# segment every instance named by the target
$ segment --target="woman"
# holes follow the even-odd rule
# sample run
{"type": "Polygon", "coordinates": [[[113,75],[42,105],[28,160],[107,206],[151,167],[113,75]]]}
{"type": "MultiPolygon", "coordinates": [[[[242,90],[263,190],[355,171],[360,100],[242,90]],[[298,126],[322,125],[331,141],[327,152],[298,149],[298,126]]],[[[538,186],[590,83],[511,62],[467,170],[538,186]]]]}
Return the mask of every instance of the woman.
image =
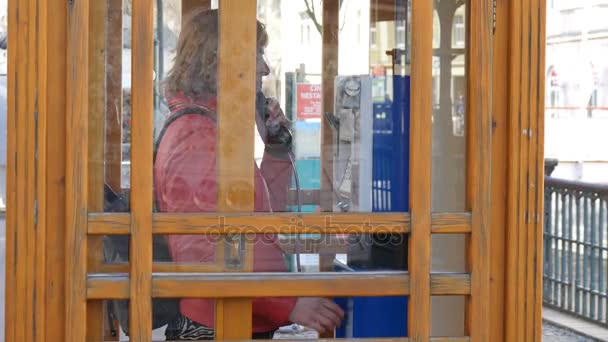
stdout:
{"type": "MultiPolygon", "coordinates": [[[[165,92],[172,115],[192,109],[192,115],[182,115],[168,127],[158,147],[154,169],[155,190],[159,208],[163,212],[217,212],[216,147],[217,130],[215,121],[217,89],[218,11],[198,9],[192,12],[185,20],[180,34],[174,66],[166,79],[165,92]]],[[[302,324],[321,332],[333,330],[343,319],[343,311],[331,301],[323,298],[255,298],[253,302],[253,338],[271,338],[278,327],[292,323],[302,324]]],[[[255,165],[255,211],[284,211],[286,207],[287,191],[291,178],[291,166],[285,149],[267,147],[260,168],[255,165]]],[[[167,340],[213,339],[214,315],[214,299],[183,299],[180,303],[181,318],[166,330],[167,340]]],[[[168,241],[173,260],[177,262],[214,262],[216,247],[212,237],[200,235],[168,236],[168,241]]],[[[254,243],[254,272],[282,272],[287,270],[282,253],[274,236],[256,236],[254,243]]],[[[268,37],[262,24],[257,22],[257,42],[258,48],[256,80],[256,91],[261,92],[262,78],[270,73],[263,56],[268,37]]],[[[288,127],[289,123],[276,101],[271,99],[267,104],[266,109],[269,121],[288,127]]],[[[263,140],[267,143],[266,121],[256,112],[256,125],[263,140]]],[[[235,127],[232,129],[249,129],[246,127],[235,127]]]]}

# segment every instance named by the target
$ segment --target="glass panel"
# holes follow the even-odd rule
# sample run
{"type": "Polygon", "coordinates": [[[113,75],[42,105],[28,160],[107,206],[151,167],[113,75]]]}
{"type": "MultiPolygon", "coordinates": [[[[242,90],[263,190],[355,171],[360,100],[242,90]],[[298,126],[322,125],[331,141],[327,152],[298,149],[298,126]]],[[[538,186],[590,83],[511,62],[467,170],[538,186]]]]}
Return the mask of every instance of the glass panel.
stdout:
{"type": "Polygon", "coordinates": [[[466,272],[466,265],[465,244],[466,238],[465,234],[432,234],[431,263],[431,270],[434,272],[466,272]]]}
{"type": "MultiPolygon", "coordinates": [[[[338,340],[353,338],[407,337],[407,327],[401,322],[407,322],[407,297],[349,297],[329,299],[309,297],[260,298],[253,301],[253,315],[254,327],[265,320],[264,312],[272,311],[276,327],[269,328],[266,321],[265,328],[254,330],[252,337],[258,339],[317,339],[321,330],[332,330],[335,326],[335,335],[338,340]],[[322,322],[320,326],[312,322],[318,319],[322,322]],[[336,321],[330,324],[323,316],[336,321]]],[[[214,308],[215,300],[211,298],[186,298],[180,299],[165,298],[153,300],[153,324],[152,341],[161,341],[194,340],[193,336],[202,340],[214,336],[215,317],[214,308]],[[180,305],[184,310],[176,316],[172,316],[180,305]],[[187,335],[191,338],[182,338],[187,335]]],[[[89,317],[102,320],[103,337],[95,341],[129,341],[128,330],[129,300],[105,300],[90,302],[96,305],[89,305],[89,317]],[[93,315],[92,309],[104,308],[107,315],[93,315]]]]}
{"type": "MultiPolygon", "coordinates": [[[[382,11],[365,2],[348,0],[342,2],[336,25],[339,30],[338,74],[331,89],[322,90],[321,2],[307,10],[305,2],[259,0],[258,5],[258,63],[256,90],[259,94],[256,119],[255,141],[250,142],[254,149],[255,169],[255,211],[292,211],[313,212],[321,210],[320,201],[324,193],[331,193],[331,208],[323,209],[344,212],[407,211],[409,128],[409,24],[405,3],[398,6],[402,10],[382,11]],[[321,126],[326,124],[333,133],[333,141],[327,141],[328,151],[333,157],[333,165],[321,166],[321,126]],[[322,99],[325,92],[336,91],[328,117],[322,114],[322,99]],[[333,189],[321,189],[322,172],[333,181],[333,189]]],[[[196,20],[178,19],[180,11],[166,9],[161,20],[166,28],[158,47],[158,76],[155,121],[158,150],[155,168],[155,190],[161,212],[216,212],[217,192],[216,172],[217,152],[217,133],[214,121],[217,104],[217,57],[218,41],[217,12],[198,9],[194,14],[196,20]],[[160,140],[162,127],[168,127],[160,140]]],[[[172,1],[163,1],[167,9],[172,1]]]]}
{"type": "MultiPolygon", "coordinates": [[[[468,1],[459,2],[448,0],[435,1],[433,40],[434,55],[433,60],[433,90],[434,108],[433,113],[432,212],[458,212],[466,210],[466,180],[467,176],[466,159],[466,127],[465,123],[466,113],[466,64],[468,25],[467,12],[468,1]]],[[[431,312],[432,319],[431,330],[432,336],[464,336],[464,298],[460,296],[454,297],[433,297],[431,312]]],[[[466,272],[465,243],[465,235],[432,235],[432,250],[431,269],[435,272],[466,272]]]]}
{"type": "Polygon", "coordinates": [[[90,61],[98,66],[90,69],[90,118],[95,124],[89,124],[90,153],[89,174],[89,188],[96,197],[90,199],[90,212],[129,212],[129,206],[131,135],[131,53],[132,49],[131,38],[131,6],[129,1],[123,5],[123,0],[106,0],[94,5],[98,14],[97,25],[91,28],[91,42],[96,42],[97,48],[90,53],[90,61]],[[99,195],[103,198],[103,203],[98,199],[99,195]]]}
{"type": "MultiPolygon", "coordinates": [[[[90,212],[129,212],[130,141],[131,37],[131,7],[128,2],[123,6],[123,0],[91,1],[89,56],[89,131],[89,160],[87,181],[89,190],[88,207],[90,212]]],[[[128,272],[129,248],[130,237],[126,236],[89,236],[88,240],[89,248],[89,265],[91,272],[113,273],[120,272],[128,272]]]]}
{"type": "Polygon", "coordinates": [[[442,337],[446,336],[455,337],[461,337],[465,336],[465,296],[431,296],[431,336],[436,337],[442,337]]]}
{"type": "MultiPolygon", "coordinates": [[[[319,332],[335,331],[336,338],[358,338],[403,337],[407,336],[407,326],[402,322],[407,322],[407,297],[350,297],[329,299],[309,297],[289,298],[258,298],[253,301],[253,338],[270,339],[319,339],[319,332]],[[269,311],[274,311],[271,325],[267,317],[269,311]]],[[[167,340],[178,340],[179,335],[188,333],[204,335],[213,334],[214,320],[214,299],[196,299],[188,298],[180,300],[182,307],[186,307],[178,321],[172,321],[165,331],[167,340]],[[201,307],[208,308],[202,313],[193,309],[201,307]],[[182,330],[182,326],[189,327],[182,330]]]]}
{"type": "Polygon", "coordinates": [[[87,307],[87,319],[100,322],[97,326],[100,328],[101,334],[94,339],[89,339],[88,342],[107,341],[129,341],[129,337],[125,334],[125,330],[128,331],[129,301],[127,300],[101,300],[99,301],[89,301],[87,307]]]}
{"type": "Polygon", "coordinates": [[[433,63],[434,90],[433,133],[433,181],[432,208],[433,212],[460,211],[466,211],[466,139],[465,135],[466,99],[466,60],[467,8],[467,4],[458,7],[458,3],[450,0],[435,1],[434,42],[435,40],[433,63]]]}
{"type": "Polygon", "coordinates": [[[98,249],[94,242],[103,243],[103,251],[101,256],[103,257],[103,263],[100,269],[89,272],[110,273],[127,273],[130,271],[128,263],[129,262],[130,236],[122,235],[115,235],[109,236],[97,237],[89,237],[89,249],[93,252],[97,251],[98,249]]]}
{"type": "MultiPolygon", "coordinates": [[[[328,191],[332,198],[329,209],[342,212],[367,212],[408,211],[409,131],[409,15],[404,2],[395,10],[388,11],[370,7],[369,3],[350,0],[342,1],[335,25],[339,31],[338,73],[330,89],[321,89],[322,50],[319,28],[321,3],[316,0],[314,10],[307,11],[305,2],[260,0],[258,4],[260,22],[258,28],[257,83],[250,89],[259,93],[255,115],[257,127],[233,127],[232,129],[255,129],[255,141],[238,142],[251,145],[254,151],[255,185],[255,211],[319,211],[322,191],[328,191]],[[321,127],[327,122],[334,135],[327,145],[336,163],[325,168],[321,164],[321,127]],[[329,115],[325,116],[320,98],[332,89],[335,93],[329,115]],[[334,189],[320,189],[323,171],[333,181],[334,189]],[[291,153],[284,148],[289,145],[285,128],[291,129],[291,153]],[[372,26],[376,41],[371,43],[372,26]]],[[[213,212],[217,210],[217,133],[215,122],[217,95],[218,12],[199,9],[182,19],[179,1],[167,0],[156,10],[155,91],[150,98],[154,103],[155,139],[158,147],[154,167],[154,189],[158,212],[213,212]]],[[[221,267],[206,271],[242,271],[244,263],[251,262],[253,271],[312,271],[407,270],[407,237],[400,235],[286,235],[250,236],[257,241],[250,260],[244,250],[248,236],[219,236],[172,235],[165,239],[164,246],[154,245],[154,260],[187,263],[196,266],[214,266],[216,260],[222,260],[221,267]]],[[[129,92],[125,90],[122,132],[121,137],[129,136],[130,124],[129,92]]],[[[407,305],[404,297],[398,301],[388,298],[381,302],[367,302],[377,309],[391,303],[398,305],[399,315],[405,316],[407,305]]],[[[130,139],[118,139],[128,175],[130,139]]],[[[206,310],[200,302],[191,309],[200,313],[206,310]]],[[[121,78],[121,88],[130,89],[130,81],[121,78]]],[[[131,75],[126,70],[130,57],[125,57],[122,74],[131,75]]],[[[125,45],[130,39],[130,28],[126,25],[125,45]]],[[[405,329],[406,318],[393,326],[405,329]]],[[[129,184],[125,180],[118,188],[128,190],[129,184]]],[[[110,163],[106,156],[106,172],[110,163]]]]}
{"type": "Polygon", "coordinates": [[[247,269],[248,260],[252,257],[253,272],[332,272],[383,271],[400,271],[407,270],[407,236],[398,234],[355,234],[345,235],[297,234],[250,234],[246,235],[175,235],[155,237],[154,260],[158,262],[179,262],[180,268],[201,272],[235,272],[247,269]],[[246,253],[247,247],[253,245],[253,255],[246,253]]]}
{"type": "MultiPolygon", "coordinates": [[[[336,338],[356,338],[407,337],[407,327],[402,323],[407,321],[407,297],[351,297],[327,299],[311,297],[263,298],[255,299],[253,304],[254,338],[275,339],[317,339],[321,330],[334,330],[336,338]],[[270,328],[263,313],[274,309],[275,313],[272,318],[275,323],[270,328]],[[323,324],[314,323],[316,316],[323,324]],[[332,323],[322,317],[332,319],[332,323]]],[[[152,332],[152,341],[178,340],[180,336],[200,337],[204,336],[208,338],[214,336],[214,299],[198,298],[186,298],[184,299],[161,299],[154,302],[153,306],[156,310],[153,316],[154,328],[152,332]],[[167,318],[166,313],[172,312],[180,305],[186,308],[174,318],[167,318]],[[195,309],[203,307],[209,308],[202,311],[195,309]]],[[[129,341],[128,330],[129,300],[103,300],[102,304],[107,314],[102,316],[104,336],[97,341],[129,341]]]]}

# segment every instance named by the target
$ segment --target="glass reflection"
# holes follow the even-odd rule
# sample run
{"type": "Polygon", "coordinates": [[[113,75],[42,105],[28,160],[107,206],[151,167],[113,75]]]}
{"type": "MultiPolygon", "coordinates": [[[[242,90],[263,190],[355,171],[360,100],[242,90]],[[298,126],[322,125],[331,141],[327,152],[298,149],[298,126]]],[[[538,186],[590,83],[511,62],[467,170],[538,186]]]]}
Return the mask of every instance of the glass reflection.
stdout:
{"type": "MultiPolygon", "coordinates": [[[[347,0],[340,3],[339,28],[339,75],[335,78],[333,111],[322,114],[321,51],[321,5],[271,0],[259,0],[258,5],[258,66],[255,90],[258,94],[254,150],[256,164],[255,193],[255,211],[291,211],[314,212],[320,210],[321,192],[330,192],[334,212],[407,211],[409,85],[409,8],[402,0],[392,11],[382,10],[364,2],[347,0]],[[333,155],[333,167],[328,169],[334,188],[321,189],[321,131],[325,129],[332,131],[334,139],[328,143],[333,155]],[[368,51],[353,55],[350,51],[368,51]]],[[[159,42],[157,84],[156,141],[158,145],[155,185],[161,211],[184,212],[211,212],[215,210],[216,184],[213,178],[202,176],[215,173],[216,133],[213,122],[216,109],[217,28],[214,24],[199,27],[197,38],[188,38],[187,17],[178,25],[171,26],[171,11],[167,9],[164,18],[166,28],[159,42]],[[173,158],[189,159],[193,163],[181,169],[183,174],[167,176],[162,165],[173,158]],[[171,196],[180,193],[182,203],[176,205],[161,203],[171,196]],[[182,155],[179,147],[190,146],[195,153],[182,155]],[[181,139],[186,133],[174,134],[187,126],[190,131],[189,139],[181,139]],[[210,124],[201,126],[195,123],[207,121],[196,114],[207,115],[210,124]],[[175,178],[169,188],[161,183],[168,177],[175,178]],[[186,202],[198,204],[190,206],[181,206],[186,202]]]]}
{"type": "MultiPolygon", "coordinates": [[[[433,139],[432,154],[432,212],[460,212],[466,210],[466,179],[467,175],[466,160],[466,108],[467,88],[466,84],[467,68],[466,62],[468,25],[467,20],[468,0],[435,0],[434,4],[433,43],[434,54],[433,59],[433,98],[434,104],[432,134],[433,139]]],[[[460,295],[446,297],[432,297],[432,321],[431,332],[432,336],[464,336],[464,298],[460,295]]],[[[461,234],[455,235],[433,235],[432,240],[432,253],[431,268],[433,272],[465,272],[465,237],[461,234]]]]}
{"type": "Polygon", "coordinates": [[[435,4],[433,73],[434,81],[433,144],[433,178],[432,211],[437,212],[443,212],[450,211],[454,212],[466,210],[465,198],[466,194],[466,141],[465,137],[466,91],[466,0],[439,0],[435,4]]]}
{"type": "MultiPolygon", "coordinates": [[[[308,10],[305,2],[262,0],[258,2],[256,83],[250,86],[258,95],[255,115],[256,127],[233,127],[237,129],[255,129],[256,140],[237,142],[254,146],[255,175],[254,210],[261,212],[318,212],[322,190],[331,193],[333,210],[341,212],[402,212],[408,209],[410,26],[409,6],[402,0],[391,10],[377,8],[373,3],[351,0],[341,1],[338,29],[339,35],[338,74],[334,80],[335,97],[330,112],[324,113],[322,101],[322,61],[320,1],[308,10]],[[321,132],[324,128],[332,131],[334,139],[328,142],[334,161],[329,170],[334,187],[321,190],[321,132]]],[[[181,1],[167,0],[155,9],[155,87],[151,99],[154,103],[154,182],[155,208],[158,212],[185,213],[217,211],[217,116],[218,12],[197,8],[182,16],[181,1]]],[[[175,235],[154,237],[154,260],[159,262],[206,267],[213,272],[292,272],[407,270],[407,237],[402,235],[362,234],[352,235],[298,234],[252,235],[175,235]]],[[[119,87],[124,97],[118,111],[120,138],[105,145],[118,152],[123,165],[122,182],[106,191],[106,211],[121,212],[129,211],[130,113],[129,76],[122,76],[119,87]]],[[[254,302],[254,332],[264,334],[275,331],[288,321],[305,324],[294,312],[304,310],[313,316],[319,312],[309,299],[295,298],[287,300],[269,298],[254,302]]],[[[180,338],[172,332],[202,333],[201,338],[208,337],[214,323],[213,299],[179,300],[179,312],[164,333],[169,338],[180,338]]],[[[362,302],[406,312],[406,299],[358,299],[362,302]]],[[[130,75],[130,27],[126,23],[121,75],[130,75]]],[[[130,22],[125,7],[124,22],[130,22]]],[[[112,161],[106,153],[106,166],[112,161]]]]}

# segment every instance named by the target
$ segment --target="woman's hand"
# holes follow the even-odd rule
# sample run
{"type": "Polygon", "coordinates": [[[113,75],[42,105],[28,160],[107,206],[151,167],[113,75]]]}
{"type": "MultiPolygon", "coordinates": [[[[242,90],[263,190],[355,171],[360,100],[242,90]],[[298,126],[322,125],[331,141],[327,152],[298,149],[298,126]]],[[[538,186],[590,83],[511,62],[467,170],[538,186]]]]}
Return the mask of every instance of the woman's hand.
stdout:
{"type": "Polygon", "coordinates": [[[274,98],[267,98],[267,110],[268,118],[266,121],[266,126],[270,128],[271,127],[275,129],[279,127],[283,127],[290,128],[291,123],[287,118],[284,113],[280,106],[280,103],[274,98]]]}
{"type": "Polygon", "coordinates": [[[332,301],[325,298],[311,297],[301,297],[297,299],[296,304],[289,317],[290,321],[313,329],[320,333],[324,333],[333,330],[340,325],[344,317],[344,312],[339,306],[332,301]]]}
{"type": "Polygon", "coordinates": [[[280,103],[274,98],[264,98],[265,104],[259,107],[264,109],[266,113],[257,113],[256,118],[256,123],[260,136],[266,145],[269,141],[271,136],[277,135],[282,127],[290,129],[291,124],[280,107],[280,103]]]}

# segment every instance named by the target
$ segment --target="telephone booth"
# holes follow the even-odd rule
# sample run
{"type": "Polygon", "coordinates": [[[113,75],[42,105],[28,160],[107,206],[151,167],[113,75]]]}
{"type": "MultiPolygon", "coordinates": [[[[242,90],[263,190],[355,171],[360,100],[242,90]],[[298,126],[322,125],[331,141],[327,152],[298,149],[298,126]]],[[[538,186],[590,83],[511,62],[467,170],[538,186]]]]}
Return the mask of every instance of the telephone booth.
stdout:
{"type": "Polygon", "coordinates": [[[160,341],[187,338],[180,329],[195,325],[201,339],[236,340],[265,339],[356,339],[414,341],[540,341],[542,236],[544,1],[409,0],[9,0],[8,181],[7,218],[6,341],[160,341]],[[340,307],[339,323],[327,317],[340,307]]]}

